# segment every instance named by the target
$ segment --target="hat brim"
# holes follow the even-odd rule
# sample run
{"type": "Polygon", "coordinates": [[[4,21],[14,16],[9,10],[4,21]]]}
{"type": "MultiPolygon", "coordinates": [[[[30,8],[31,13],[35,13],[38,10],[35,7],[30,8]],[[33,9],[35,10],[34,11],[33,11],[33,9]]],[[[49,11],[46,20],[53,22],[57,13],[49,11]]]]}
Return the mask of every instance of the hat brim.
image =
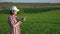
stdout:
{"type": "Polygon", "coordinates": [[[18,13],[19,9],[9,9],[12,10],[16,10],[18,13]]]}
{"type": "Polygon", "coordinates": [[[19,11],[19,9],[15,10],[18,11],[19,11]]]}

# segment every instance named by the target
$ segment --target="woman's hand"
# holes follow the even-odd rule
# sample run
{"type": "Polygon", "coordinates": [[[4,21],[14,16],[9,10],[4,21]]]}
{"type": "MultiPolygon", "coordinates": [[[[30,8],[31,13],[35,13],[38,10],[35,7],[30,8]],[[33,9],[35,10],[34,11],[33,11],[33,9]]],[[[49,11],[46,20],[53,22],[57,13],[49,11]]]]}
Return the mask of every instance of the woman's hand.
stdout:
{"type": "Polygon", "coordinates": [[[24,18],[20,19],[21,22],[24,22],[26,19],[26,15],[24,18]]]}

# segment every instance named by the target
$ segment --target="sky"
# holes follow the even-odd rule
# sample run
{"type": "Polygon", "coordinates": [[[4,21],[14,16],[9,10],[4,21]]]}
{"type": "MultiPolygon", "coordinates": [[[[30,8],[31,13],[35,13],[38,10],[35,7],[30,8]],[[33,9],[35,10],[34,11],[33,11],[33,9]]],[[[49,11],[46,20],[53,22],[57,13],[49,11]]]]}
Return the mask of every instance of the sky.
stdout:
{"type": "Polygon", "coordinates": [[[23,3],[60,3],[60,0],[0,0],[0,2],[12,2],[23,3]]]}

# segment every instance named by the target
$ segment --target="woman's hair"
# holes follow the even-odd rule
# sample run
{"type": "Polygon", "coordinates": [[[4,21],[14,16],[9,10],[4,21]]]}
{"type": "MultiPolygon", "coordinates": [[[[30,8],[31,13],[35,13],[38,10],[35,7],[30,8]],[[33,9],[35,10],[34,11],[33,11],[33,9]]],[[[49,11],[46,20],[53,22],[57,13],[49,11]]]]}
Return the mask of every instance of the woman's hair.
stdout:
{"type": "Polygon", "coordinates": [[[13,11],[10,11],[10,15],[13,15],[14,14],[13,11]]]}

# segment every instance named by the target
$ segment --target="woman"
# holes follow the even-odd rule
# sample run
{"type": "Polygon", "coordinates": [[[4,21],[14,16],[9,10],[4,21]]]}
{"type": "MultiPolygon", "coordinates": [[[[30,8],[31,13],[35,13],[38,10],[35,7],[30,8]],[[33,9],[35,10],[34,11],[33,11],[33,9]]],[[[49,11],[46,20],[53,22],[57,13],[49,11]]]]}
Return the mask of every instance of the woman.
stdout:
{"type": "Polygon", "coordinates": [[[25,22],[26,17],[23,18],[19,20],[16,15],[19,10],[18,10],[16,6],[12,6],[10,9],[10,16],[8,18],[8,22],[10,26],[10,32],[11,30],[10,34],[20,34],[20,23],[21,25],[24,20],[25,22]]]}

